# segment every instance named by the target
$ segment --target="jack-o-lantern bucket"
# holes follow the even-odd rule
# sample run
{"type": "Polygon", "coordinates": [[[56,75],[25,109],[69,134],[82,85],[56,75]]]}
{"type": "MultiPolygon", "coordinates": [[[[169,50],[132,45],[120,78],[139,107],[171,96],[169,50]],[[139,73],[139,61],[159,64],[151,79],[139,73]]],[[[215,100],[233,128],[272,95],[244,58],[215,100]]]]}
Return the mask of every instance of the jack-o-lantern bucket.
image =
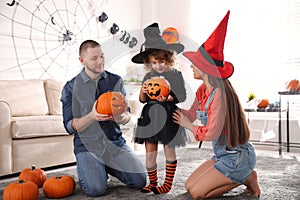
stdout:
{"type": "Polygon", "coordinates": [[[127,110],[128,104],[128,103],[125,97],[122,93],[113,91],[109,92],[107,92],[102,94],[98,97],[97,102],[96,108],[97,112],[101,113],[102,114],[106,114],[111,116],[115,115],[119,115],[123,113],[127,110]]]}
{"type": "Polygon", "coordinates": [[[148,91],[147,95],[151,98],[150,99],[156,100],[159,96],[167,97],[169,95],[170,91],[170,85],[168,81],[163,77],[151,77],[153,78],[149,79],[147,83],[148,91]]]}

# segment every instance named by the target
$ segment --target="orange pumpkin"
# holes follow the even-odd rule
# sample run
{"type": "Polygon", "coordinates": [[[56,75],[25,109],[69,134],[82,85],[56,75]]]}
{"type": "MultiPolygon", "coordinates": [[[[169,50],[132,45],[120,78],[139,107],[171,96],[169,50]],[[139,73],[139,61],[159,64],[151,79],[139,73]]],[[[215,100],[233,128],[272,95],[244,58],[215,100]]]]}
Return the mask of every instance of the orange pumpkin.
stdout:
{"type": "Polygon", "coordinates": [[[31,181],[18,180],[18,181],[8,184],[4,190],[3,195],[3,200],[38,200],[39,196],[39,190],[37,185],[31,181]]]}
{"type": "Polygon", "coordinates": [[[106,92],[99,96],[96,107],[97,111],[98,112],[102,114],[106,114],[111,116],[115,115],[119,115],[123,113],[127,110],[128,105],[127,101],[125,97],[122,93],[113,91],[111,92],[106,92]]]}
{"type": "Polygon", "coordinates": [[[257,107],[260,108],[265,108],[269,106],[269,100],[267,99],[260,99],[258,102],[257,107]]]}
{"type": "Polygon", "coordinates": [[[170,91],[170,85],[168,81],[163,77],[153,77],[147,81],[147,85],[148,91],[147,95],[151,98],[150,99],[156,100],[159,96],[167,97],[169,95],[170,91]]]}
{"type": "Polygon", "coordinates": [[[292,79],[294,80],[291,80],[287,82],[286,83],[286,89],[289,91],[296,91],[298,90],[299,92],[300,88],[300,81],[296,79],[292,79]]]}
{"type": "Polygon", "coordinates": [[[172,27],[169,27],[167,28],[163,31],[162,36],[166,43],[168,44],[177,43],[179,40],[179,34],[176,28],[172,27]]]}
{"type": "Polygon", "coordinates": [[[43,191],[45,195],[49,198],[62,198],[70,196],[74,192],[75,188],[75,183],[74,179],[70,176],[66,175],[61,175],[63,176],[53,176],[47,179],[44,184],[43,187],[43,191]]]}
{"type": "Polygon", "coordinates": [[[32,164],[31,168],[26,168],[23,170],[21,172],[18,178],[20,179],[18,180],[30,181],[34,182],[39,188],[42,187],[43,184],[47,178],[46,174],[43,169],[37,168],[33,165],[32,164]]]}

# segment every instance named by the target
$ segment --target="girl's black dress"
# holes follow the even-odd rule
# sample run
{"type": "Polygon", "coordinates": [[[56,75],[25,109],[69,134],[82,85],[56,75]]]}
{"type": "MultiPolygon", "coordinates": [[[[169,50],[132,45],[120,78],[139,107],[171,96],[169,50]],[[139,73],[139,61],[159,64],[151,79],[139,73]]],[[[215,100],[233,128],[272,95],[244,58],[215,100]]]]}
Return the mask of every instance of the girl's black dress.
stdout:
{"type": "Polygon", "coordinates": [[[134,141],[135,143],[142,144],[146,141],[152,143],[159,143],[167,145],[170,147],[176,147],[185,145],[187,141],[186,133],[184,128],[173,122],[172,113],[178,108],[176,104],[182,102],[186,100],[186,92],[183,77],[180,71],[173,69],[171,71],[162,73],[154,72],[150,72],[145,75],[143,82],[152,77],[158,76],[162,76],[169,81],[171,88],[170,96],[171,94],[175,100],[172,102],[160,102],[149,98],[144,106],[140,117],[138,120],[136,130],[135,128],[134,141]]]}

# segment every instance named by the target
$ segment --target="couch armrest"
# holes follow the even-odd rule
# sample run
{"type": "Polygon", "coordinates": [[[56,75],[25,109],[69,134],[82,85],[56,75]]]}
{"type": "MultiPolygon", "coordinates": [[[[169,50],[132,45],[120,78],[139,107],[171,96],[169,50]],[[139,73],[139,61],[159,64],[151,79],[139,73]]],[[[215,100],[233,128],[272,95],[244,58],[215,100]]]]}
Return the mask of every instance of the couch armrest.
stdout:
{"type": "Polygon", "coordinates": [[[12,171],[12,134],[10,133],[11,127],[11,120],[12,116],[11,109],[8,103],[4,101],[0,101],[0,114],[1,112],[0,119],[0,177],[1,175],[10,174],[12,171]]]}

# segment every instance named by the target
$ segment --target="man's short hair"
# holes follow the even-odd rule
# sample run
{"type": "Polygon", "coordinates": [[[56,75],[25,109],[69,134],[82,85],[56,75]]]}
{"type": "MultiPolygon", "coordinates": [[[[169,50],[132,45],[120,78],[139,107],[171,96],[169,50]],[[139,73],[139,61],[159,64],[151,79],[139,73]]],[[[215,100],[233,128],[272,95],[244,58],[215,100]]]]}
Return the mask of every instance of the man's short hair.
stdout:
{"type": "Polygon", "coordinates": [[[88,47],[89,48],[94,48],[98,46],[99,46],[101,45],[97,42],[93,40],[87,40],[83,42],[82,42],[79,48],[79,55],[81,55],[83,51],[86,51],[88,47]]]}

